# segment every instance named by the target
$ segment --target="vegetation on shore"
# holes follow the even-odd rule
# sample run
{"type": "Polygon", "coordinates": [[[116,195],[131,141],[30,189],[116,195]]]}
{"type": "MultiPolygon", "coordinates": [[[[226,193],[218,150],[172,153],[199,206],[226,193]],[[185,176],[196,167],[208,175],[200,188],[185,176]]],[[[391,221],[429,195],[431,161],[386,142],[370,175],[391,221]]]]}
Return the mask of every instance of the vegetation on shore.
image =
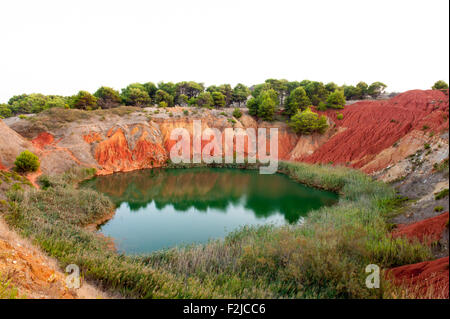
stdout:
{"type": "Polygon", "coordinates": [[[11,284],[11,280],[8,280],[5,276],[0,273],[0,299],[17,299],[19,298],[19,294],[17,288],[16,288],[11,284]]]}
{"type": "MultiPolygon", "coordinates": [[[[84,277],[128,297],[155,298],[364,298],[391,297],[392,289],[383,279],[381,289],[368,289],[365,285],[365,267],[369,264],[377,264],[383,269],[400,265],[419,262],[431,258],[430,249],[418,243],[388,236],[391,229],[388,219],[395,211],[400,201],[391,187],[357,171],[345,168],[297,163],[280,162],[279,171],[302,183],[342,193],[338,205],[311,212],[303,225],[277,227],[271,226],[245,227],[228,235],[224,240],[215,240],[203,245],[195,245],[156,252],[146,256],[123,256],[109,249],[107,240],[85,229],[87,225],[110,213],[113,207],[107,198],[92,190],[77,188],[77,182],[90,176],[95,172],[85,170],[70,172],[58,177],[43,177],[39,180],[43,186],[42,190],[11,190],[8,194],[9,211],[5,216],[8,223],[40,245],[48,254],[58,259],[62,265],[73,264],[80,266],[84,277]]],[[[251,169],[258,166],[249,164],[228,165],[228,166],[251,169]]]]}

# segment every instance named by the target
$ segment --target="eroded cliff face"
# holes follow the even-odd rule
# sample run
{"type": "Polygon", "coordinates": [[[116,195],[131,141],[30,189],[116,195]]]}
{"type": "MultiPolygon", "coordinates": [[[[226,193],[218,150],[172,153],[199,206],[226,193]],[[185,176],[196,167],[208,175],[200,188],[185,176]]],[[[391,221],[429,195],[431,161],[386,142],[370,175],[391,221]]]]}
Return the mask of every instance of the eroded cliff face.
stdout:
{"type": "Polygon", "coordinates": [[[100,167],[99,174],[106,174],[119,171],[130,171],[138,169],[158,167],[162,166],[167,160],[167,155],[166,151],[162,145],[162,140],[160,132],[150,125],[139,124],[123,127],[113,127],[105,134],[102,132],[91,132],[87,135],[83,136],[84,139],[89,141],[92,146],[92,152],[94,152],[94,157],[100,167]],[[96,138],[93,140],[89,140],[94,134],[96,138]]]}

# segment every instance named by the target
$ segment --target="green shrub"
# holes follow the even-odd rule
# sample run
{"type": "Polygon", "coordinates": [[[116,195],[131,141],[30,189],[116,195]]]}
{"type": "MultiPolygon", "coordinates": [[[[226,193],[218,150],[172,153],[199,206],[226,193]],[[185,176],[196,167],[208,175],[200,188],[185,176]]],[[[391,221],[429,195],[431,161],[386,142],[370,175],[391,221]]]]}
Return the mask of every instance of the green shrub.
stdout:
{"type": "Polygon", "coordinates": [[[239,108],[235,108],[233,111],[232,115],[234,115],[232,116],[238,119],[241,117],[242,117],[242,113],[240,109],[239,108]]]}
{"type": "Polygon", "coordinates": [[[38,113],[42,111],[47,109],[56,107],[63,108],[69,108],[69,99],[65,97],[54,95],[45,95],[37,93],[32,94],[24,94],[12,97],[8,102],[8,106],[12,113],[13,114],[38,113]]]}
{"type": "Polygon", "coordinates": [[[5,276],[0,273],[0,300],[3,299],[15,299],[19,298],[19,294],[17,288],[11,285],[11,281],[6,279],[5,276]]]}
{"type": "Polygon", "coordinates": [[[122,89],[121,97],[125,104],[138,107],[146,107],[151,105],[152,100],[149,95],[144,86],[138,83],[134,83],[127,86],[126,88],[122,89]]]}
{"type": "Polygon", "coordinates": [[[324,115],[320,116],[316,113],[312,112],[310,108],[308,108],[303,111],[299,111],[293,116],[291,118],[289,125],[297,133],[306,134],[310,134],[316,132],[322,133],[326,130],[327,126],[328,128],[327,119],[324,115]]]}
{"type": "Polygon", "coordinates": [[[15,165],[15,170],[19,171],[20,172],[33,172],[38,170],[40,166],[39,158],[34,154],[30,151],[26,150],[19,154],[14,163],[15,165]]]}
{"type": "Polygon", "coordinates": [[[195,104],[200,107],[205,107],[207,108],[213,106],[214,102],[212,96],[209,92],[201,92],[195,100],[195,104]]]}
{"type": "Polygon", "coordinates": [[[434,163],[433,166],[434,169],[439,172],[443,172],[447,174],[448,174],[449,170],[449,158],[445,158],[441,163],[434,163]]]}
{"type": "Polygon", "coordinates": [[[444,198],[448,196],[449,194],[449,189],[447,188],[448,189],[444,189],[437,193],[435,193],[435,200],[439,200],[444,198]]]}
{"type": "Polygon", "coordinates": [[[168,106],[167,102],[163,101],[160,101],[158,105],[159,107],[164,108],[168,107],[168,106]]]}
{"type": "Polygon", "coordinates": [[[224,107],[226,104],[226,99],[225,95],[220,92],[212,92],[212,97],[214,106],[217,107],[224,107]]]}
{"type": "Polygon", "coordinates": [[[188,110],[185,110],[183,111],[184,115],[187,115],[185,116],[189,115],[189,111],[188,110]]]}
{"type": "Polygon", "coordinates": [[[308,97],[304,88],[300,86],[300,87],[295,88],[290,94],[287,100],[286,104],[285,113],[289,115],[290,116],[292,116],[296,114],[298,110],[303,110],[307,108],[307,107],[311,105],[311,101],[308,97]]]}
{"type": "Polygon", "coordinates": [[[161,103],[165,102],[164,103],[165,107],[170,107],[174,105],[174,97],[165,91],[160,89],[156,91],[155,95],[154,102],[161,106],[161,103]]]}
{"type": "Polygon", "coordinates": [[[437,206],[435,207],[434,208],[435,213],[436,212],[440,212],[444,210],[443,206],[437,206]]]}
{"type": "Polygon", "coordinates": [[[12,115],[12,111],[9,106],[10,105],[4,104],[0,104],[0,117],[4,118],[11,117],[12,115]]]}
{"type": "Polygon", "coordinates": [[[317,110],[321,111],[325,111],[327,110],[327,106],[325,102],[320,102],[318,106],[317,105],[317,110]]]}
{"type": "Polygon", "coordinates": [[[343,114],[342,113],[338,113],[337,115],[337,119],[340,120],[344,119],[343,118],[343,114]]]}
{"type": "Polygon", "coordinates": [[[432,87],[433,90],[448,90],[449,88],[448,84],[444,81],[442,80],[440,80],[436,82],[435,83],[432,87]]]}
{"type": "Polygon", "coordinates": [[[429,143],[425,143],[424,145],[424,149],[426,150],[431,148],[430,144],[429,143]]]}
{"type": "Polygon", "coordinates": [[[378,82],[373,82],[368,88],[367,93],[373,98],[378,98],[382,93],[383,95],[385,88],[386,90],[387,85],[381,82],[376,81],[378,82]]]}
{"type": "Polygon", "coordinates": [[[337,90],[329,95],[327,99],[327,104],[326,104],[328,108],[340,109],[344,108],[344,106],[346,103],[345,97],[343,91],[337,90]]]}
{"type": "Polygon", "coordinates": [[[275,90],[271,89],[266,89],[259,92],[258,96],[250,99],[247,103],[247,107],[249,108],[249,114],[260,118],[266,121],[272,121],[276,108],[278,105],[278,94],[275,90]]]}

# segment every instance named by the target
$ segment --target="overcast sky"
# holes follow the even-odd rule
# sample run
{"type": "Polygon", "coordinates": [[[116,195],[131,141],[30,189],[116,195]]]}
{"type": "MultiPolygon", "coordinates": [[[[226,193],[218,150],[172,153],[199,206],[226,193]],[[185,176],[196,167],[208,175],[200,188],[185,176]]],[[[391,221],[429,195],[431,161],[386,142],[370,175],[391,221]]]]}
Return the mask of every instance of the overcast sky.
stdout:
{"type": "Polygon", "coordinates": [[[0,102],[5,102],[15,94],[39,92],[46,94],[72,95],[81,89],[93,92],[102,85],[120,89],[133,82],[195,80],[207,85],[242,82],[248,85],[262,82],[268,78],[284,78],[290,80],[308,79],[341,84],[355,84],[362,79],[367,82],[382,81],[388,85],[388,91],[401,91],[418,88],[427,89],[438,79],[449,81],[449,0],[391,0],[363,1],[338,0],[291,1],[285,0],[259,1],[231,0],[149,1],[128,0],[88,1],[0,0],[0,102]]]}

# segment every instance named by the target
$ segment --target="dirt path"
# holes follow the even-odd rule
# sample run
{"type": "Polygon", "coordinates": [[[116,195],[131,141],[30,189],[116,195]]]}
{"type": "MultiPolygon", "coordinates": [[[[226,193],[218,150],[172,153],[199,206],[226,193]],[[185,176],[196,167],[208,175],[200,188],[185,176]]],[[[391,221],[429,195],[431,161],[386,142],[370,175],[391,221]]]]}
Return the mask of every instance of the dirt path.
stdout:
{"type": "Polygon", "coordinates": [[[95,287],[83,281],[81,288],[76,290],[67,288],[65,284],[66,275],[58,266],[55,260],[45,255],[41,250],[36,247],[28,240],[21,237],[16,233],[9,229],[2,217],[0,217],[0,274],[3,280],[10,280],[11,285],[18,289],[19,297],[38,299],[99,299],[109,298],[109,296],[95,287]]]}

